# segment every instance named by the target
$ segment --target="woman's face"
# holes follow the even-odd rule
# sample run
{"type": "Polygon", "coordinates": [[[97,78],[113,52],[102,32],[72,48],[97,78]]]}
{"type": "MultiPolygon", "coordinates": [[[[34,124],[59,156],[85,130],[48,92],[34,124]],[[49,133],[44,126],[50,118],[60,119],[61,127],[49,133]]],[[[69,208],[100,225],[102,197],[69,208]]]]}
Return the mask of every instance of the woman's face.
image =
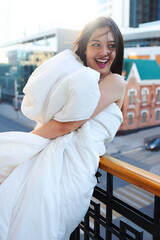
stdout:
{"type": "Polygon", "coordinates": [[[116,51],[115,40],[113,34],[108,27],[104,27],[106,28],[100,28],[95,31],[91,36],[87,45],[86,52],[85,51],[86,57],[87,66],[99,72],[101,77],[102,78],[106,76],[110,71],[111,66],[116,56],[116,51]]]}

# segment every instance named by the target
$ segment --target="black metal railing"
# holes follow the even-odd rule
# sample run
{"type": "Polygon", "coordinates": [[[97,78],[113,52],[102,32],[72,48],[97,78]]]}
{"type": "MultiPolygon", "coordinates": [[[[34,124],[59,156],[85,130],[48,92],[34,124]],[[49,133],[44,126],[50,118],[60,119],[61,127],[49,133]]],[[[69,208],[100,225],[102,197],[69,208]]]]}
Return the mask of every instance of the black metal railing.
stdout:
{"type": "Polygon", "coordinates": [[[97,186],[95,187],[92,200],[91,201],[89,209],[84,219],[75,230],[70,237],[70,240],[88,240],[92,239],[97,240],[118,240],[116,239],[125,240],[160,240],[160,177],[143,170],[137,168],[129,164],[125,164],[118,160],[110,157],[100,159],[104,162],[100,166],[103,170],[107,170],[106,188],[105,190],[97,186]],[[154,205],[152,217],[146,214],[114,196],[113,186],[114,180],[114,175],[126,180],[128,179],[128,182],[133,184],[154,194],[154,198],[153,205],[154,205]],[[121,216],[115,220],[113,217],[113,210],[121,216]]]}

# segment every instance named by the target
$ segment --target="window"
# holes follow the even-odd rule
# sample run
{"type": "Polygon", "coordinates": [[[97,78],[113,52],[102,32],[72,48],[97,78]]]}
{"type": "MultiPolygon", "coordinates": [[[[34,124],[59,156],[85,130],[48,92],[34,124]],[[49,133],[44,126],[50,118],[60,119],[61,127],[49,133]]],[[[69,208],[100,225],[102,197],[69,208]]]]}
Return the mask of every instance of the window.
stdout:
{"type": "Polygon", "coordinates": [[[127,113],[128,121],[128,125],[132,125],[134,116],[135,115],[134,112],[129,112],[127,113]]]}
{"type": "Polygon", "coordinates": [[[157,101],[160,101],[160,89],[157,89],[157,101]]]}
{"type": "Polygon", "coordinates": [[[142,123],[146,123],[146,119],[147,113],[146,112],[142,112],[142,123]]]}
{"type": "Polygon", "coordinates": [[[129,119],[128,124],[131,125],[132,125],[133,119],[133,115],[131,114],[128,115],[128,121],[129,119]]]}
{"type": "Polygon", "coordinates": [[[156,113],[156,120],[160,120],[160,110],[157,110],[156,113]]]}
{"type": "Polygon", "coordinates": [[[130,91],[129,96],[129,104],[135,104],[135,91],[130,91]]]}
{"type": "Polygon", "coordinates": [[[146,103],[147,101],[147,99],[148,89],[142,89],[142,103],[146,103]]]}

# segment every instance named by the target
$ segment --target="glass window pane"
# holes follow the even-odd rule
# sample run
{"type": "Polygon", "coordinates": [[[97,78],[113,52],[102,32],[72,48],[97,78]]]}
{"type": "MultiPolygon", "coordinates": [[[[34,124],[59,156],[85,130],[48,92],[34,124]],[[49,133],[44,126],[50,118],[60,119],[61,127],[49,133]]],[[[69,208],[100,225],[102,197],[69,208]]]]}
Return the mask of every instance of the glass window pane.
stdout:
{"type": "Polygon", "coordinates": [[[142,115],[142,122],[145,123],[146,121],[146,112],[143,112],[142,115]]]}
{"type": "Polygon", "coordinates": [[[160,120],[160,111],[158,111],[160,110],[156,111],[156,120],[160,120]]]}
{"type": "Polygon", "coordinates": [[[128,116],[129,121],[128,124],[131,125],[132,125],[133,120],[132,122],[133,118],[133,117],[130,113],[128,116]]]}
{"type": "Polygon", "coordinates": [[[157,93],[157,101],[160,101],[160,90],[158,90],[157,93]]]}
{"type": "Polygon", "coordinates": [[[131,91],[129,97],[129,104],[134,104],[135,102],[135,92],[133,91],[131,91]]]}

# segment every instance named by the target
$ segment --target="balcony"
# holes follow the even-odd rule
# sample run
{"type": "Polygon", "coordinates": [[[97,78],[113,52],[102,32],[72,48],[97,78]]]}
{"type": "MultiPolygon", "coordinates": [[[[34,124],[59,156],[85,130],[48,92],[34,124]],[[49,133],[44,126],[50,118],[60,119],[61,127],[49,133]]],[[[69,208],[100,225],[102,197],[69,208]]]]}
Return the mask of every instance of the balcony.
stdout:
{"type": "Polygon", "coordinates": [[[119,160],[112,157],[106,155],[100,158],[100,168],[107,173],[106,186],[105,190],[96,185],[92,198],[89,209],[84,219],[75,230],[70,237],[70,240],[88,240],[92,239],[97,240],[143,240],[160,240],[160,176],[151,173],[119,160]],[[121,200],[114,195],[113,187],[114,181],[114,176],[115,176],[126,181],[134,186],[146,191],[152,195],[153,195],[153,214],[148,214],[132,206],[121,200]],[[114,213],[118,216],[116,220],[114,217],[114,213]]]}

